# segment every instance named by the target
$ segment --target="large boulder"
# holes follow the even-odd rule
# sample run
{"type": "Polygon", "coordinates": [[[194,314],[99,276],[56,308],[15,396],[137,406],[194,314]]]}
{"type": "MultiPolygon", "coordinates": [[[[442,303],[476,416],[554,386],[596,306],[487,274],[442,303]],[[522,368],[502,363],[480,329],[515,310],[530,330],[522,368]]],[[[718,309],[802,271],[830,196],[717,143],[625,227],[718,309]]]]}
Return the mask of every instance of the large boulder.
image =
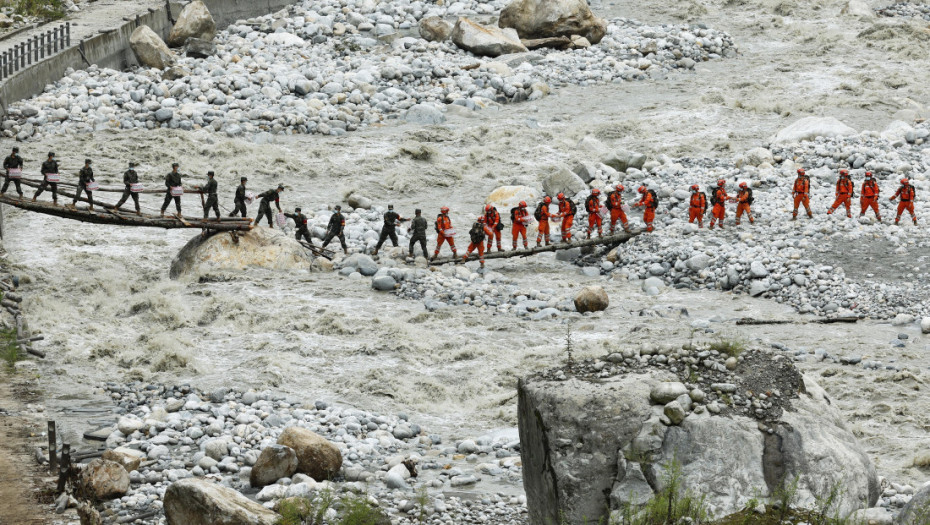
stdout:
{"type": "Polygon", "coordinates": [[[339,471],[342,465],[342,455],[338,448],[324,438],[307,429],[292,426],[285,429],[278,440],[278,444],[292,448],[296,453],[298,460],[298,471],[308,475],[317,481],[324,481],[332,479],[339,471]]]}
{"type": "Polygon", "coordinates": [[[212,41],[216,33],[216,24],[205,4],[200,0],[194,0],[183,8],[169,34],[167,42],[171,47],[181,47],[186,43],[188,38],[194,38],[203,40],[212,41]]]}
{"type": "Polygon", "coordinates": [[[119,463],[105,459],[99,458],[91,461],[80,473],[76,484],[84,495],[97,500],[106,500],[125,495],[129,488],[130,479],[127,470],[119,463]]]}
{"type": "Polygon", "coordinates": [[[917,491],[908,503],[904,506],[894,520],[895,525],[925,525],[930,522],[930,485],[926,485],[921,489],[917,491]]]}
{"type": "Polygon", "coordinates": [[[274,483],[282,478],[291,477],[298,469],[298,460],[295,451],[289,447],[280,445],[271,445],[262,450],[250,473],[250,485],[254,487],[262,487],[274,483]]]}
{"type": "Polygon", "coordinates": [[[550,173],[543,178],[543,191],[548,195],[554,198],[558,193],[563,192],[567,195],[574,195],[581,191],[588,189],[588,185],[575,173],[566,167],[562,166],[558,166],[550,173]]]}
{"type": "Polygon", "coordinates": [[[845,124],[833,117],[816,117],[813,116],[800,119],[779,131],[771,141],[777,144],[795,143],[807,140],[812,140],[818,137],[823,137],[827,138],[847,136],[857,134],[856,130],[845,124]]]}
{"type": "Polygon", "coordinates": [[[587,286],[580,291],[574,298],[574,303],[576,310],[580,313],[602,311],[608,307],[609,303],[609,299],[605,290],[600,286],[587,286]]]}
{"type": "Polygon", "coordinates": [[[248,232],[239,234],[237,243],[229,234],[215,235],[205,238],[198,235],[190,240],[181,250],[171,263],[170,278],[177,278],[187,275],[200,275],[211,272],[226,270],[242,270],[248,267],[261,267],[279,270],[308,269],[312,260],[306,249],[291,236],[284,234],[282,230],[258,227],[248,232]]]}
{"type": "MultiPolygon", "coordinates": [[[[485,204],[490,204],[496,207],[501,217],[502,223],[508,228],[510,224],[510,210],[515,207],[523,200],[527,203],[530,214],[530,221],[527,225],[527,238],[531,244],[535,239],[538,231],[538,223],[533,216],[533,212],[540,196],[538,191],[528,186],[500,186],[491,192],[485,201],[485,204]]],[[[508,232],[503,232],[502,238],[509,238],[508,232]]],[[[467,226],[471,226],[470,222],[467,226]]]]}
{"type": "Polygon", "coordinates": [[[206,58],[215,55],[217,52],[217,46],[211,41],[198,38],[189,38],[184,45],[184,52],[187,57],[198,58],[206,58]]]}
{"type": "Polygon", "coordinates": [[[171,484],[165,493],[163,506],[168,525],[273,525],[277,523],[278,515],[234,490],[201,478],[187,478],[171,484]]]}
{"type": "Polygon", "coordinates": [[[598,44],[607,32],[607,22],[593,14],[585,0],[515,0],[502,10],[498,23],[501,28],[514,28],[521,39],[538,39],[552,37],[570,37],[578,34],[592,44],[598,44]]]}
{"type": "Polygon", "coordinates": [[[481,25],[465,17],[461,17],[457,21],[452,31],[451,37],[454,44],[460,48],[480,56],[496,57],[505,54],[527,52],[528,50],[520,41],[518,34],[514,29],[503,29],[481,25]]]}
{"type": "Polygon", "coordinates": [[[145,453],[138,450],[125,447],[118,447],[114,449],[107,450],[102,454],[102,459],[118,463],[128,472],[130,472],[138,469],[142,462],[146,457],[145,453]]]}
{"type": "Polygon", "coordinates": [[[451,24],[440,17],[436,16],[429,16],[420,20],[418,28],[420,36],[427,41],[440,42],[447,40],[450,36],[453,28],[451,24]]]}
{"type": "Polygon", "coordinates": [[[875,503],[880,491],[874,467],[820,387],[809,378],[801,376],[788,362],[769,357],[770,364],[760,369],[742,362],[733,373],[735,384],[704,385],[704,391],[687,391],[680,383],[681,378],[665,369],[645,367],[609,378],[596,373],[565,378],[538,375],[519,381],[518,414],[525,487],[531,524],[598,522],[628,505],[643,505],[664,487],[670,468],[680,468],[682,489],[704,498],[710,513],[718,517],[740,510],[754,497],[770,497],[782,484],[797,481],[797,505],[811,507],[837,485],[843,488],[845,496],[838,510],[844,515],[875,503]],[[729,397],[768,385],[767,381],[781,381],[784,407],[755,418],[748,416],[752,409],[725,404],[729,397]],[[693,398],[706,404],[692,410],[693,398]],[[713,402],[704,392],[712,392],[713,402]]]}
{"type": "Polygon", "coordinates": [[[152,29],[144,25],[135,29],[130,36],[130,46],[134,53],[139,63],[144,66],[159,69],[164,69],[175,64],[176,58],[174,54],[165,43],[152,29]]]}

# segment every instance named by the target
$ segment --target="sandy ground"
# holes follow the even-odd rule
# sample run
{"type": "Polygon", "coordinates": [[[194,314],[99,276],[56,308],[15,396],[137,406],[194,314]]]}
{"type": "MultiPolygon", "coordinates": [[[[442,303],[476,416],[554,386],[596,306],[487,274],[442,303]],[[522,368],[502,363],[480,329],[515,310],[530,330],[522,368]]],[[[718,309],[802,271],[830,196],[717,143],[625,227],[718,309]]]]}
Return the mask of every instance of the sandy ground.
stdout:
{"type": "MultiPolygon", "coordinates": [[[[317,209],[358,190],[379,202],[391,201],[405,214],[417,205],[429,210],[449,204],[454,223],[463,224],[495,186],[534,183],[555,166],[579,158],[575,146],[583,136],[655,155],[730,157],[765,142],[780,128],[809,113],[834,116],[859,129],[881,129],[904,109],[921,114],[928,94],[923,69],[912,65],[929,47],[922,23],[884,20],[865,22],[839,15],[843,2],[734,2],[677,2],[672,5],[594,5],[604,15],[633,17],[650,23],[699,22],[732,32],[740,46],[740,58],[699,64],[694,73],[675,74],[664,80],[588,87],[568,86],[539,101],[462,115],[449,112],[447,126],[426,129],[394,123],[337,138],[293,137],[262,146],[205,133],[139,132],[60,137],[23,145],[27,166],[35,168],[46,151],[54,149],[68,172],[77,170],[81,158],[92,155],[100,182],[115,183],[130,158],[140,162],[145,180],[159,180],[176,158],[186,173],[217,172],[224,206],[230,207],[232,187],[242,174],[259,190],[283,180],[291,186],[282,204],[317,209]],[[426,143],[437,152],[430,161],[415,161],[399,150],[408,141],[426,143]]],[[[472,436],[515,424],[516,378],[563,361],[567,326],[559,321],[532,322],[463,308],[427,314],[420,303],[371,292],[368,281],[352,281],[330,274],[253,270],[205,283],[168,280],[169,262],[191,233],[90,226],[11,210],[6,215],[6,247],[32,282],[25,308],[33,329],[44,332],[50,358],[43,370],[54,409],[92,398],[98,382],[136,380],[191,383],[202,387],[273,388],[309,400],[322,398],[383,412],[408,412],[428,430],[454,437],[472,436]]],[[[898,482],[923,483],[928,473],[909,466],[915,454],[929,445],[927,400],[921,396],[929,340],[915,332],[868,321],[850,326],[798,325],[738,328],[732,320],[745,316],[803,319],[773,302],[726,294],[672,291],[648,298],[629,282],[606,282],[613,306],[608,311],[572,324],[573,342],[580,355],[598,355],[625,345],[688,342],[694,335],[691,322],[709,318],[716,333],[762,345],[779,342],[791,348],[824,349],[834,355],[857,355],[908,368],[914,375],[810,363],[799,365],[821,381],[847,415],[882,474],[898,482]],[[911,337],[903,351],[888,344],[903,330],[911,337]]],[[[546,255],[492,265],[529,289],[573,290],[599,280],[582,277],[575,267],[546,255]]]]}

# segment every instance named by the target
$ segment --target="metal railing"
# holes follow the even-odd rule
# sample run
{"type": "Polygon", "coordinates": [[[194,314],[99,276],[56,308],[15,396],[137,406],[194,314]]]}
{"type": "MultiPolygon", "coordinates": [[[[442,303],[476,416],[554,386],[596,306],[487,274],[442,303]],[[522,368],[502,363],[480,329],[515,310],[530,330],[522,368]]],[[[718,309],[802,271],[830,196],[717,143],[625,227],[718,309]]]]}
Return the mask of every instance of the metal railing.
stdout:
{"type": "Polygon", "coordinates": [[[34,36],[25,42],[15,45],[10,49],[0,54],[0,81],[8,78],[20,70],[33,63],[64,50],[71,45],[71,39],[70,22],[66,22],[41,34],[34,36]]]}

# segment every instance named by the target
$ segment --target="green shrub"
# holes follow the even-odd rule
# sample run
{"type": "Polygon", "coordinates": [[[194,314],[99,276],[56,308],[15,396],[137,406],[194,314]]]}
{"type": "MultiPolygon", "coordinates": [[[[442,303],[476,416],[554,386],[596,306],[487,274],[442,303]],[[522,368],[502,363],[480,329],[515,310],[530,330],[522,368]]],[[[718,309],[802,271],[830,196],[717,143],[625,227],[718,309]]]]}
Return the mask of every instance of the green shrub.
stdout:
{"type": "Polygon", "coordinates": [[[63,0],[17,0],[14,7],[14,12],[19,15],[43,18],[53,20],[64,18],[66,14],[65,8],[63,0]]]}

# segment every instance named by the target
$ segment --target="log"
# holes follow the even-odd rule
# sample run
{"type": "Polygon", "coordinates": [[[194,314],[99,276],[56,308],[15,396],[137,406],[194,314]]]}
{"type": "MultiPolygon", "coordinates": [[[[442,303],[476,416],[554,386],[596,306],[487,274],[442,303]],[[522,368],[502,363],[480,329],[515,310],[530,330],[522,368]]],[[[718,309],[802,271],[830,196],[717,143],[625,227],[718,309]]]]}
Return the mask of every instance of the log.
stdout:
{"type": "MultiPolygon", "coordinates": [[[[121,193],[125,190],[125,186],[101,186],[92,193],[102,192],[115,193],[121,193]]],[[[37,187],[45,179],[39,173],[39,178],[22,177],[21,182],[33,187],[37,187]]],[[[157,188],[155,189],[145,189],[138,193],[151,194],[163,194],[167,192],[168,188],[157,188]]],[[[57,182],[60,194],[62,187],[77,188],[79,184],[70,182],[57,182]]],[[[201,193],[200,187],[192,186],[182,186],[185,193],[201,193]]]]}
{"type": "MultiPolygon", "coordinates": [[[[92,211],[84,209],[73,209],[62,206],[58,206],[48,202],[33,202],[29,200],[4,195],[0,195],[0,203],[26,210],[44,214],[88,223],[140,227],[155,227],[167,229],[180,228],[192,228],[222,231],[246,231],[252,229],[251,220],[225,221],[204,220],[200,218],[186,218],[182,219],[172,215],[160,216],[145,214],[141,215],[129,214],[124,215],[105,210],[97,211],[92,211]]],[[[63,196],[69,196],[63,192],[58,192],[63,196]]],[[[100,203],[102,207],[108,205],[100,203]]]]}
{"type": "Polygon", "coordinates": [[[42,350],[36,349],[30,346],[30,347],[25,348],[27,353],[44,359],[46,357],[46,353],[42,350]]]}
{"type": "Polygon", "coordinates": [[[809,321],[805,321],[801,320],[797,321],[785,320],[745,318],[738,319],[736,322],[737,325],[769,325],[792,324],[804,324],[813,323],[822,324],[845,323],[854,323],[861,319],[853,316],[846,316],[848,317],[824,318],[809,321]]]}
{"type": "Polygon", "coordinates": [[[533,39],[521,39],[521,43],[530,50],[542,48],[564,49],[571,47],[572,43],[571,39],[567,37],[545,37],[547,38],[533,39]]]}
{"type": "Polygon", "coordinates": [[[1,305],[8,308],[17,309],[19,308],[19,303],[16,302],[8,299],[4,297],[1,301],[0,299],[0,305],[1,305]]]}
{"type": "Polygon", "coordinates": [[[33,336],[28,338],[20,339],[17,340],[17,343],[21,344],[31,342],[37,341],[44,340],[44,336],[40,335],[36,336],[33,336]]]}
{"type": "Polygon", "coordinates": [[[70,443],[63,443],[62,448],[62,454],[57,487],[57,493],[61,494],[65,489],[71,464],[70,451],[70,443]]]}
{"type": "Polygon", "coordinates": [[[48,423],[48,442],[49,446],[48,450],[49,462],[49,468],[52,473],[57,473],[58,468],[57,451],[56,426],[55,422],[50,420],[48,423]]]}
{"type": "Polygon", "coordinates": [[[736,321],[736,325],[766,325],[785,324],[789,324],[793,321],[785,320],[771,320],[748,318],[741,318],[736,321]]]}
{"type": "Polygon", "coordinates": [[[22,298],[22,297],[17,294],[13,293],[5,293],[4,298],[17,303],[21,303],[23,299],[22,298]]]}
{"type": "Polygon", "coordinates": [[[318,256],[323,257],[330,260],[334,257],[335,253],[334,251],[322,248],[315,245],[310,244],[305,241],[299,241],[302,246],[311,251],[314,255],[318,256]]]}
{"type": "MultiPolygon", "coordinates": [[[[565,243],[554,243],[548,246],[541,246],[532,248],[501,252],[485,253],[484,260],[520,257],[525,257],[541,253],[558,251],[591,246],[621,244],[642,233],[643,230],[628,232],[622,232],[617,234],[565,243]]],[[[434,260],[430,261],[429,265],[440,265],[450,263],[461,263],[465,262],[461,258],[445,257],[441,257],[434,260]]],[[[478,260],[477,254],[473,253],[469,260],[478,260]]]]}
{"type": "Polygon", "coordinates": [[[854,323],[859,321],[861,319],[858,317],[851,316],[847,317],[826,318],[813,321],[816,323],[822,324],[845,323],[854,323]]]}

